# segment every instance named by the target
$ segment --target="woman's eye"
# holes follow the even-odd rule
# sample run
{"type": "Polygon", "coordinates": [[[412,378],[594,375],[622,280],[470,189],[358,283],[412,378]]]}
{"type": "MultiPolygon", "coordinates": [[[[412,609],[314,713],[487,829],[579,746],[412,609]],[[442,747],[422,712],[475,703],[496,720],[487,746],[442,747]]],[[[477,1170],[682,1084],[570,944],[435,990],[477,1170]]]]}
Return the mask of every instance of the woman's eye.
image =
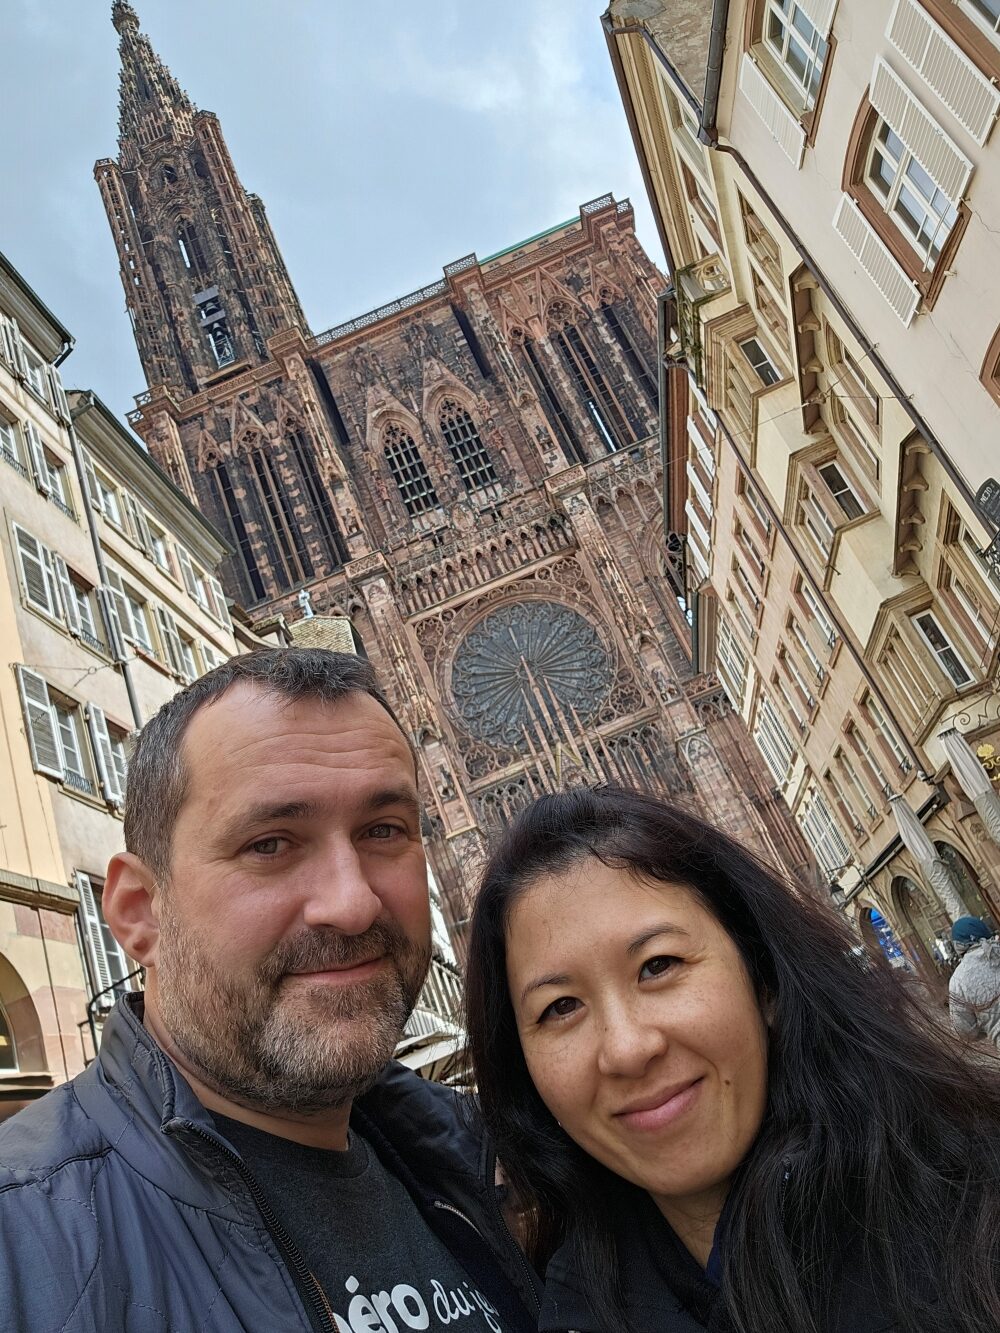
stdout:
{"type": "Polygon", "coordinates": [[[249,850],[260,856],[269,857],[277,855],[288,840],[278,836],[259,839],[249,845],[249,850]]]}
{"type": "Polygon", "coordinates": [[[579,1005],[579,1001],[572,997],[564,996],[550,1003],[541,1014],[539,1021],[544,1022],[550,1018],[565,1018],[575,1012],[579,1005]]]}
{"type": "Polygon", "coordinates": [[[681,960],[672,956],[657,956],[644,963],[640,971],[640,978],[664,976],[681,960]]]}

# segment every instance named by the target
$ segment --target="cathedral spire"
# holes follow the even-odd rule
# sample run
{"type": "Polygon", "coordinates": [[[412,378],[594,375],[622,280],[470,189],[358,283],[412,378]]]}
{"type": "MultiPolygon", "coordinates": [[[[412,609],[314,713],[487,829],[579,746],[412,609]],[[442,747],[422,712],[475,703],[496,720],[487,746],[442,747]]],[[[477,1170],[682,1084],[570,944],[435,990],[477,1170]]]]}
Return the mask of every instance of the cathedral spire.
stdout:
{"type": "Polygon", "coordinates": [[[147,37],[140,32],[138,15],[129,0],[113,0],[112,21],[120,39],[119,47],[121,58],[119,112],[119,135],[120,161],[130,166],[145,148],[162,140],[182,142],[192,136],[195,108],[167,67],[155,53],[147,37]]]}

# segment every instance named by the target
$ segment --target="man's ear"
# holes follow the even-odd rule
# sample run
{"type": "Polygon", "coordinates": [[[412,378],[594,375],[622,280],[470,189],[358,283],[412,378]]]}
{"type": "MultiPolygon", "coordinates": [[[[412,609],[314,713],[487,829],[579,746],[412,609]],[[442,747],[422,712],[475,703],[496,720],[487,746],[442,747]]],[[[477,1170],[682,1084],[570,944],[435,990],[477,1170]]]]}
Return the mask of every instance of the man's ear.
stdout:
{"type": "Polygon", "coordinates": [[[101,903],[102,913],[116,939],[128,956],[145,966],[155,965],[159,937],[158,900],[159,892],[153,872],[140,858],[130,853],[122,852],[112,857],[109,863],[101,903]]]}

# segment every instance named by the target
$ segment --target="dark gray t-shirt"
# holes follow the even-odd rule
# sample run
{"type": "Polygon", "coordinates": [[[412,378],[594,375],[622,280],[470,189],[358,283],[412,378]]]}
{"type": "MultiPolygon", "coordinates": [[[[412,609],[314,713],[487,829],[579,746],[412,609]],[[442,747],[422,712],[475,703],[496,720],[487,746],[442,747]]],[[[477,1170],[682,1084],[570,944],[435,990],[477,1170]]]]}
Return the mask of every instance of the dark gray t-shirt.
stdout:
{"type": "Polygon", "coordinates": [[[237,1149],[330,1302],[338,1333],[406,1333],[410,1329],[464,1333],[503,1333],[501,1320],[487,1298],[475,1288],[457,1261],[429,1227],[404,1185],[385,1167],[365,1139],[351,1130],[347,1152],[309,1148],[217,1114],[212,1116],[221,1134],[237,1149]]]}

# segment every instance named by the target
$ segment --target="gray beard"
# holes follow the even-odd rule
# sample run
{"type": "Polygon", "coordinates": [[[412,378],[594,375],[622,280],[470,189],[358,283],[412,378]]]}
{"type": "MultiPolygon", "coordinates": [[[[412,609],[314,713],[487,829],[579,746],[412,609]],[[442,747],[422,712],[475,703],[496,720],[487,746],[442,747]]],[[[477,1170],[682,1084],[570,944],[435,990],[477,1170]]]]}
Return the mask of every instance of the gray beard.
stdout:
{"type": "Polygon", "coordinates": [[[379,921],[360,936],[345,936],[329,928],[311,930],[280,945],[260,963],[251,979],[227,976],[171,911],[169,895],[161,897],[160,942],[156,967],[158,1004],[165,1028],[182,1056],[205,1084],[237,1104],[267,1113],[315,1114],[345,1106],[372,1086],[391,1056],[414,1007],[430,963],[430,945],[412,941],[399,930],[379,921]],[[386,962],[371,981],[343,988],[297,980],[289,987],[284,980],[290,972],[359,963],[384,954],[386,962]]]}

